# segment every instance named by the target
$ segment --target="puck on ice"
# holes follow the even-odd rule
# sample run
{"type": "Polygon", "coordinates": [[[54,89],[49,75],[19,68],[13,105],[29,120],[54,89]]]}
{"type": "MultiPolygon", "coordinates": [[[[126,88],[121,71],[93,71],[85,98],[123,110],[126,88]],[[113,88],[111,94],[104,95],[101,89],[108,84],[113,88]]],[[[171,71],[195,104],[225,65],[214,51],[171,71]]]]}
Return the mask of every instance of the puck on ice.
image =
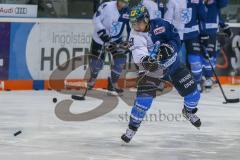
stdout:
{"type": "Polygon", "coordinates": [[[53,102],[56,103],[57,102],[57,98],[53,98],[53,102]]]}
{"type": "Polygon", "coordinates": [[[18,132],[14,133],[14,136],[17,136],[23,132],[20,130],[18,132]]]}

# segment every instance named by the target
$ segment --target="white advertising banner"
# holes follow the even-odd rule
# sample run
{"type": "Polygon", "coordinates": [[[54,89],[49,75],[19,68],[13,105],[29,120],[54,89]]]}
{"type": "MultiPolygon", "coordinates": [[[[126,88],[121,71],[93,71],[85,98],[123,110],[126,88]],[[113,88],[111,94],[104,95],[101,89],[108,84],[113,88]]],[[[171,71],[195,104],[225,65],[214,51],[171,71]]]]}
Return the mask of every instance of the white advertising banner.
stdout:
{"type": "Polygon", "coordinates": [[[33,18],[37,17],[37,5],[26,5],[10,4],[0,4],[0,17],[16,17],[33,18]]]}
{"type": "MultiPolygon", "coordinates": [[[[48,79],[54,69],[55,69],[69,60],[76,57],[86,54],[90,52],[90,48],[92,37],[92,32],[93,28],[92,23],[46,23],[36,23],[33,27],[29,35],[27,40],[26,51],[26,62],[30,73],[33,79],[48,79]]],[[[85,67],[80,67],[72,72],[67,78],[76,79],[83,78],[86,71],[85,67]]],[[[100,73],[99,78],[106,78],[108,74],[106,71],[109,66],[105,66],[102,72],[100,73]]]]}

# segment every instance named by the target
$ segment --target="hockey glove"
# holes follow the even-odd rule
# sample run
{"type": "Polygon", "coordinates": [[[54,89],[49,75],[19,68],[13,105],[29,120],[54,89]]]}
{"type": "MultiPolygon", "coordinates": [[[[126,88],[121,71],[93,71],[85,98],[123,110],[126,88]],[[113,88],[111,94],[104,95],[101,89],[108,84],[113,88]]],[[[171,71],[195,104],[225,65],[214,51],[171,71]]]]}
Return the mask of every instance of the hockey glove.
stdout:
{"type": "Polygon", "coordinates": [[[223,29],[223,33],[225,33],[226,34],[228,38],[232,38],[233,37],[233,33],[230,28],[229,25],[225,24],[225,26],[221,29],[223,29]]]}
{"type": "Polygon", "coordinates": [[[113,52],[117,50],[117,44],[113,42],[111,42],[107,45],[106,46],[106,50],[110,52],[113,52]]]}
{"type": "Polygon", "coordinates": [[[147,56],[145,57],[144,57],[142,61],[142,65],[144,68],[145,69],[148,71],[153,72],[157,70],[159,65],[157,61],[155,60],[157,59],[152,59],[151,57],[147,56]]]}
{"type": "Polygon", "coordinates": [[[97,33],[100,38],[104,43],[109,42],[111,38],[106,34],[106,30],[104,29],[101,30],[97,32],[97,33]]]}
{"type": "Polygon", "coordinates": [[[122,41],[120,44],[120,48],[124,50],[128,50],[130,46],[128,41],[122,41]]]}

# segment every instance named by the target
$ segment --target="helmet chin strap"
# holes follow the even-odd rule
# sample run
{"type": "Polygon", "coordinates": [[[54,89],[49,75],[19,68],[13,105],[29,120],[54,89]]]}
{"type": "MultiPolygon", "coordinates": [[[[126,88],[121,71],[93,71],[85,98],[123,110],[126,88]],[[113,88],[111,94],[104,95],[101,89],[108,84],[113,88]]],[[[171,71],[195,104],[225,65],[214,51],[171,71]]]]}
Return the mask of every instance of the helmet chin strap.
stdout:
{"type": "Polygon", "coordinates": [[[146,27],[144,31],[145,32],[149,32],[150,30],[150,25],[149,20],[145,19],[145,23],[147,23],[146,27]]]}
{"type": "Polygon", "coordinates": [[[148,23],[144,31],[145,32],[149,32],[150,28],[150,25],[148,23]]]}

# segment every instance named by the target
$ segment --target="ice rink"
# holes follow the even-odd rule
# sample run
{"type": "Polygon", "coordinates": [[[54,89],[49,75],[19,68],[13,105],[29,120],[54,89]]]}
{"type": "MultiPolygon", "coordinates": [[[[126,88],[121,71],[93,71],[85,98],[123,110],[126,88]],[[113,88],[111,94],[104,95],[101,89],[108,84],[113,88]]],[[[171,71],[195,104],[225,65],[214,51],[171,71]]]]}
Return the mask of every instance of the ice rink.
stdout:
{"type": "MultiPolygon", "coordinates": [[[[51,102],[53,97],[57,97],[59,101],[65,99],[69,99],[70,96],[61,94],[54,91],[20,91],[0,92],[0,159],[3,160],[147,160],[206,160],[238,160],[240,156],[240,103],[234,104],[223,104],[223,99],[219,88],[214,88],[211,92],[203,94],[199,105],[199,110],[198,114],[202,121],[202,126],[200,130],[195,128],[181,116],[181,110],[183,106],[182,99],[175,91],[173,91],[156,99],[145,120],[138,132],[131,143],[126,145],[121,142],[120,137],[123,132],[125,132],[128,122],[125,116],[130,112],[131,107],[119,99],[118,106],[112,111],[101,117],[88,121],[78,121],[74,122],[61,120],[56,116],[55,111],[56,103],[51,102]],[[12,135],[20,129],[23,133],[15,137],[12,135]]],[[[74,101],[71,108],[71,113],[81,113],[92,109],[102,102],[101,100],[88,97],[86,101],[74,101]]],[[[228,97],[240,98],[240,86],[225,86],[224,88],[228,97]]]]}

